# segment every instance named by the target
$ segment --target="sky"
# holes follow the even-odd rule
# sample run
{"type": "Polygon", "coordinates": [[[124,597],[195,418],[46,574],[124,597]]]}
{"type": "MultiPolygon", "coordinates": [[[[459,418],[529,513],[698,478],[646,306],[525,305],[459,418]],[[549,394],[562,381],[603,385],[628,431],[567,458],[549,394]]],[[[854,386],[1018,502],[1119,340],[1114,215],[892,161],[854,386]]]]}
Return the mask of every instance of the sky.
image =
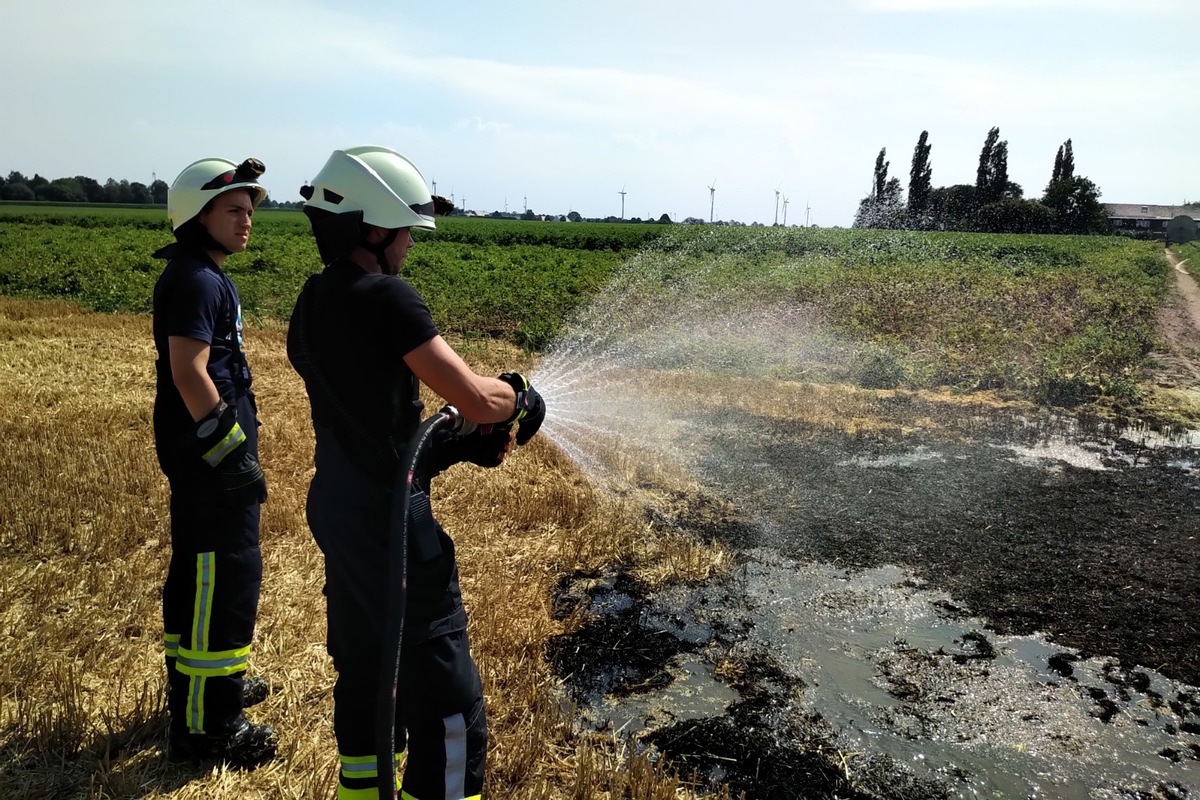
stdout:
{"type": "Polygon", "coordinates": [[[260,158],[268,168],[262,180],[276,201],[294,200],[334,149],[363,144],[388,145],[410,158],[436,190],[466,209],[647,218],[672,217],[849,227],[860,200],[870,192],[876,156],[885,147],[891,175],[907,187],[913,150],[922,131],[929,131],[933,186],[973,183],[980,150],[991,127],[1008,143],[1009,176],[1033,199],[1043,194],[1059,145],[1071,138],[1077,172],[1098,185],[1102,202],[1172,204],[1199,200],[1200,104],[1200,0],[741,0],[735,2],[652,0],[463,2],[421,5],[395,0],[210,0],[198,2],[151,0],[0,0],[0,172],[169,182],[190,163],[203,157],[260,158]]]}

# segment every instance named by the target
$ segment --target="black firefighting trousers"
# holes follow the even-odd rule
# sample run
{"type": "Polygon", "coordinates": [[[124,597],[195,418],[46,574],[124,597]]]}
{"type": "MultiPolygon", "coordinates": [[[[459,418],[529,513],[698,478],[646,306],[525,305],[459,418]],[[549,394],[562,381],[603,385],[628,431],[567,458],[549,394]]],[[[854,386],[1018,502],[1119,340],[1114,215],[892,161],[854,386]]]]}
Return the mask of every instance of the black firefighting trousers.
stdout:
{"type": "Polygon", "coordinates": [[[197,486],[194,482],[172,480],[170,501],[172,554],[163,592],[163,612],[168,685],[168,707],[174,732],[219,733],[236,721],[242,710],[243,680],[254,632],[262,575],[262,562],[259,539],[259,504],[232,504],[222,497],[220,491],[197,486]]]}
{"type": "MultiPolygon", "coordinates": [[[[160,463],[170,483],[170,531],[172,554],[163,590],[164,641],[168,679],[168,709],[173,733],[221,733],[237,720],[242,710],[243,679],[254,633],[262,576],[262,559],[259,544],[260,504],[233,498],[221,489],[214,470],[184,443],[160,449],[160,463]]],[[[256,408],[250,395],[237,397],[238,416],[252,452],[257,454],[256,408]]]]}
{"type": "MultiPolygon", "coordinates": [[[[396,712],[396,745],[399,752],[407,750],[402,789],[417,799],[477,797],[482,790],[486,744],[486,730],[480,677],[469,650],[453,542],[434,519],[426,492],[414,491],[410,512],[408,598],[396,712]]],[[[370,478],[347,457],[331,431],[317,427],[316,470],[308,496],[307,517],[316,542],[324,553],[328,620],[328,648],[338,674],[334,692],[334,726],[341,762],[340,783],[347,789],[364,789],[376,786],[375,725],[378,680],[381,672],[389,591],[388,554],[390,536],[391,484],[370,478]]]]}

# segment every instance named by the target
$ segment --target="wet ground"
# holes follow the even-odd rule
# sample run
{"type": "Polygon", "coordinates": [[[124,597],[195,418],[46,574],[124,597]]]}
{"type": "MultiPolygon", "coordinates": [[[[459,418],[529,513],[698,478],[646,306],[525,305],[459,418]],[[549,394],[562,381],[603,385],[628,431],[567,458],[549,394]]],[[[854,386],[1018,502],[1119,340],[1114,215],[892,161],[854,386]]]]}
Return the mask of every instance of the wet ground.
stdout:
{"type": "Polygon", "coordinates": [[[649,591],[624,574],[578,575],[564,581],[558,600],[561,614],[581,614],[579,632],[553,642],[546,655],[559,671],[586,725],[628,737],[633,746],[661,751],[702,783],[723,783],[750,798],[1106,797],[1110,798],[1200,797],[1200,478],[1195,437],[1087,428],[1073,419],[963,418],[939,430],[852,436],[741,415],[689,419],[691,469],[712,493],[677,498],[684,512],[650,513],[655,527],[674,526],[727,542],[740,554],[739,568],[718,581],[649,591]]]}

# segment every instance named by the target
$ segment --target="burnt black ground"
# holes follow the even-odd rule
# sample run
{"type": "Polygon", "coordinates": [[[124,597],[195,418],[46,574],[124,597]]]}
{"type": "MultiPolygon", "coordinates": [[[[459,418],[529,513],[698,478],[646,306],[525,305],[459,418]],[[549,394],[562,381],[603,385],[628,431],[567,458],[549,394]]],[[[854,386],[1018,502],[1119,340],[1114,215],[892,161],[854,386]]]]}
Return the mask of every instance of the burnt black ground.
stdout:
{"type": "Polygon", "coordinates": [[[765,544],[796,560],[829,562],[852,570],[888,564],[903,566],[953,597],[962,612],[983,617],[997,633],[1023,635],[1040,632],[1086,656],[1103,655],[1118,658],[1125,667],[1148,666],[1175,680],[1200,686],[1200,479],[1179,465],[1198,456],[1186,448],[1143,448],[1130,441],[1115,440],[1104,472],[1044,458],[1041,470],[1021,463],[1003,445],[1016,441],[1030,446],[1046,436],[1045,428],[978,430],[973,441],[949,441],[927,434],[849,438],[804,432],[764,419],[759,426],[739,425],[737,442],[718,434],[704,471],[740,506],[767,521],[770,532],[748,542],[743,528],[730,543],[740,547],[765,544]],[[853,466],[846,463],[882,464],[915,451],[927,456],[899,466],[853,466]],[[745,463],[767,465],[747,471],[745,463]]]}
{"type": "MultiPolygon", "coordinates": [[[[651,512],[652,523],[683,528],[701,539],[718,538],[739,552],[765,549],[802,563],[829,563],[852,571],[892,564],[904,567],[929,586],[950,595],[946,614],[978,618],[999,635],[1041,634],[1054,644],[1120,663],[1107,676],[1113,699],[1145,677],[1144,666],[1189,685],[1200,685],[1200,645],[1195,608],[1200,607],[1200,481],[1191,468],[1198,454],[1184,446],[1149,449],[1102,431],[1081,432],[1076,422],[979,417],[965,414],[933,429],[848,436],[768,418],[713,416],[693,421],[697,438],[706,448],[693,466],[712,493],[677,498],[670,515],[651,512]],[[1105,469],[1087,469],[1042,452],[1034,459],[1013,452],[1012,447],[1085,440],[1105,469]]],[[[669,636],[670,622],[647,620],[644,587],[617,573],[592,582],[581,598],[577,575],[563,582],[562,612],[588,605],[594,613],[577,632],[551,643],[548,654],[575,700],[585,704],[602,695],[629,695],[668,683],[667,664],[674,655],[715,645],[733,664],[741,700],[722,716],[681,722],[650,732],[642,741],[667,755],[677,767],[752,798],[937,798],[949,796],[947,786],[922,780],[883,757],[856,762],[854,782],[847,781],[834,740],[819,717],[800,720],[784,711],[802,686],[791,685],[772,666],[772,654],[738,652],[739,631],[720,627],[691,636],[669,636]]],[[[1161,699],[1200,733],[1200,698],[1190,693],[1161,699]]],[[[1116,710],[1108,691],[1096,693],[1094,717],[1104,720],[1116,710]]],[[[1049,665],[1068,680],[1075,656],[1063,655],[1049,665]]],[[[1164,758],[1200,760],[1194,748],[1163,754],[1164,758]]],[[[1163,786],[1167,796],[1191,797],[1185,790],[1163,786]]],[[[723,605],[738,606],[732,585],[723,605]]]]}

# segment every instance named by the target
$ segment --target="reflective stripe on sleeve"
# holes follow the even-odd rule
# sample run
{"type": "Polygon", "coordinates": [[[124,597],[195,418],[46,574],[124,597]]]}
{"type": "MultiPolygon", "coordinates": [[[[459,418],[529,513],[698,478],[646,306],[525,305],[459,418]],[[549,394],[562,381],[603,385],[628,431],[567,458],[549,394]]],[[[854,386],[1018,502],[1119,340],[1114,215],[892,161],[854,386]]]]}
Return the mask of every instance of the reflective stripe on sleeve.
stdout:
{"type": "Polygon", "coordinates": [[[204,460],[211,466],[216,467],[234,449],[247,440],[246,435],[238,423],[234,422],[233,426],[226,436],[203,455],[204,460]]]}

